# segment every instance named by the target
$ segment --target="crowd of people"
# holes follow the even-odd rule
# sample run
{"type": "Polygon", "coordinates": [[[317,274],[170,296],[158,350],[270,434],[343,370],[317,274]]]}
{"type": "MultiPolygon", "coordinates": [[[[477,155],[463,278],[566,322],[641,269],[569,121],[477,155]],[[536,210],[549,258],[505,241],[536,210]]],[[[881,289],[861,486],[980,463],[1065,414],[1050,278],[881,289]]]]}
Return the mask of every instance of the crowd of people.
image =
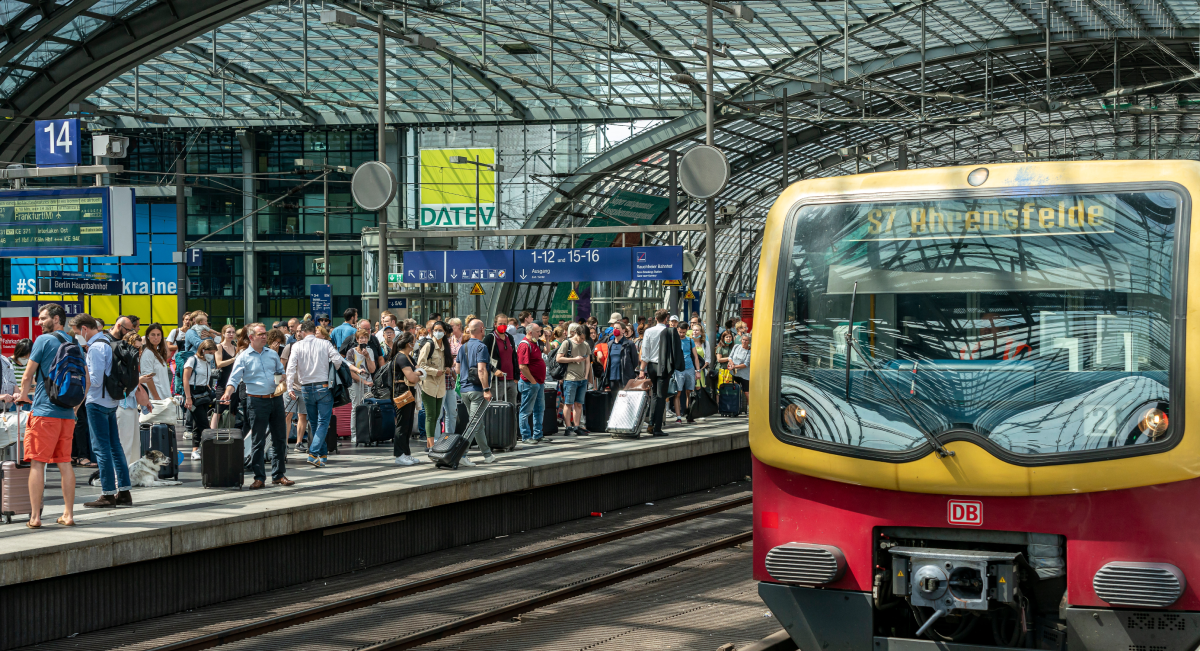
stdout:
{"type": "MultiPolygon", "coordinates": [[[[733,381],[748,393],[750,336],[746,323],[727,321],[715,349],[716,364],[706,362],[704,326],[696,315],[687,323],[661,309],[649,319],[613,313],[604,325],[596,317],[550,324],[549,314],[496,315],[489,327],[474,315],[444,319],[438,313],[423,324],[383,311],[375,324],[348,308],[335,328],[327,314],[214,329],[203,310],[183,315],[180,326],[167,333],[157,322],[142,328],[138,316],[120,316],[111,327],[85,313],[68,318],[61,305],[44,305],[36,318],[44,336],[19,341],[11,358],[0,357],[0,400],[28,412],[23,455],[31,464],[30,487],[33,514],[27,526],[39,528],[46,464],[58,465],[66,507],[58,523],[74,525],[75,467],[95,468],[102,494],[85,508],[131,507],[129,464],[140,457],[139,422],[177,403],[193,460],[201,459],[201,431],[236,426],[250,438],[251,489],[262,489],[267,483],[266,461],[271,461],[271,485],[293,486],[286,473],[289,455],[300,455],[315,469],[328,465],[335,388],[344,369],[349,371],[350,431],[358,438],[357,407],[370,398],[396,403],[392,441],[394,464],[405,467],[425,462],[410,446],[419,420],[428,451],[442,435],[459,430],[459,402],[471,421],[495,399],[513,403],[514,429],[525,444],[536,445],[543,439],[547,380],[556,381],[556,408],[567,436],[586,436],[584,405],[588,392],[607,392],[609,409],[621,389],[634,379],[651,380],[650,435],[663,435],[666,419],[685,422],[693,393],[712,382],[733,381]]],[[[484,464],[497,459],[482,427],[474,432],[484,464]]],[[[476,465],[464,455],[462,465],[476,465]]]]}

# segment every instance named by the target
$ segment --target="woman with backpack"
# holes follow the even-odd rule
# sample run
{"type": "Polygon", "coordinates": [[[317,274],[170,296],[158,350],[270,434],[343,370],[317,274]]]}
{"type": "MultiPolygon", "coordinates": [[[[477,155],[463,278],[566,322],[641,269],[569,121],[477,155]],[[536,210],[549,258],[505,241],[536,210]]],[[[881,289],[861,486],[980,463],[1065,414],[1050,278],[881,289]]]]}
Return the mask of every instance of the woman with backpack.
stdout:
{"type": "Polygon", "coordinates": [[[217,379],[217,372],[215,360],[216,346],[212,340],[204,340],[197,349],[196,354],[185,361],[183,373],[183,384],[185,401],[184,406],[191,414],[193,426],[192,438],[193,444],[191,460],[200,460],[200,431],[195,431],[208,422],[208,413],[215,400],[215,395],[212,390],[212,385],[217,379]]]}
{"type": "Polygon", "coordinates": [[[442,412],[442,404],[448,391],[453,391],[453,379],[448,370],[453,368],[454,361],[445,338],[449,328],[443,321],[437,321],[430,327],[430,337],[418,351],[417,368],[424,374],[420,384],[422,405],[427,415],[425,422],[425,431],[428,449],[432,449],[435,441],[438,422],[438,417],[442,412]]]}

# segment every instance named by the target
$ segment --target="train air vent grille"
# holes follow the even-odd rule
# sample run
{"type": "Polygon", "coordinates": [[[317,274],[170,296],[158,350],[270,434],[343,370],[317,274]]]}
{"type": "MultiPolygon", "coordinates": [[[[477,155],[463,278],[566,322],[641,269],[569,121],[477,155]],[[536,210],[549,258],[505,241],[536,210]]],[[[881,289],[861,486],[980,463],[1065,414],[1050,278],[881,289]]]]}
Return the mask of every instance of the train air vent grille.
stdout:
{"type": "Polygon", "coordinates": [[[765,563],[766,571],[779,582],[807,585],[816,585],[830,583],[839,579],[844,571],[845,563],[844,557],[840,549],[832,546],[797,543],[789,543],[775,547],[767,553],[765,563]]]}
{"type": "Polygon", "coordinates": [[[1162,563],[1112,562],[1101,568],[1095,575],[1093,581],[1094,590],[1099,598],[1112,605],[1140,607],[1166,607],[1175,602],[1183,592],[1186,582],[1182,572],[1173,565],[1162,563]]]}

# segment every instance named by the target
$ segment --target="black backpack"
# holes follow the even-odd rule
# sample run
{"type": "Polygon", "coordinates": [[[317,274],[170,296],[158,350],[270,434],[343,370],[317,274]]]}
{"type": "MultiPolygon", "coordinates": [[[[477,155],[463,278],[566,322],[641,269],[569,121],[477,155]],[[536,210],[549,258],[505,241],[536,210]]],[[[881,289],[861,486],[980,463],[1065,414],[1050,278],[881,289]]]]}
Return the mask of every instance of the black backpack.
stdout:
{"type": "Polygon", "coordinates": [[[114,341],[109,334],[105,332],[105,338],[112,351],[111,371],[103,377],[103,392],[108,394],[111,398],[119,400],[125,398],[136,390],[140,374],[140,364],[139,353],[137,349],[123,340],[114,341]]]}

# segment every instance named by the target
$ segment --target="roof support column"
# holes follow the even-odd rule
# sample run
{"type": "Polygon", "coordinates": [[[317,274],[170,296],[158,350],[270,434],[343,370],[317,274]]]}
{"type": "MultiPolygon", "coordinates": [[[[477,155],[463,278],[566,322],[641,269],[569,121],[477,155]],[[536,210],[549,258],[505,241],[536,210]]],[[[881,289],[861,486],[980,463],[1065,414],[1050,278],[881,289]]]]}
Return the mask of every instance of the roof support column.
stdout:
{"type": "MultiPolygon", "coordinates": [[[[244,248],[243,257],[244,325],[257,321],[257,254],[255,250],[256,219],[252,217],[242,222],[244,248]]],[[[242,179],[242,191],[243,197],[242,216],[246,217],[256,209],[256,188],[254,177],[256,162],[256,141],[254,132],[247,130],[238,130],[237,135],[241,149],[243,174],[242,179]]],[[[328,268],[328,259],[325,266],[328,268]]]]}

